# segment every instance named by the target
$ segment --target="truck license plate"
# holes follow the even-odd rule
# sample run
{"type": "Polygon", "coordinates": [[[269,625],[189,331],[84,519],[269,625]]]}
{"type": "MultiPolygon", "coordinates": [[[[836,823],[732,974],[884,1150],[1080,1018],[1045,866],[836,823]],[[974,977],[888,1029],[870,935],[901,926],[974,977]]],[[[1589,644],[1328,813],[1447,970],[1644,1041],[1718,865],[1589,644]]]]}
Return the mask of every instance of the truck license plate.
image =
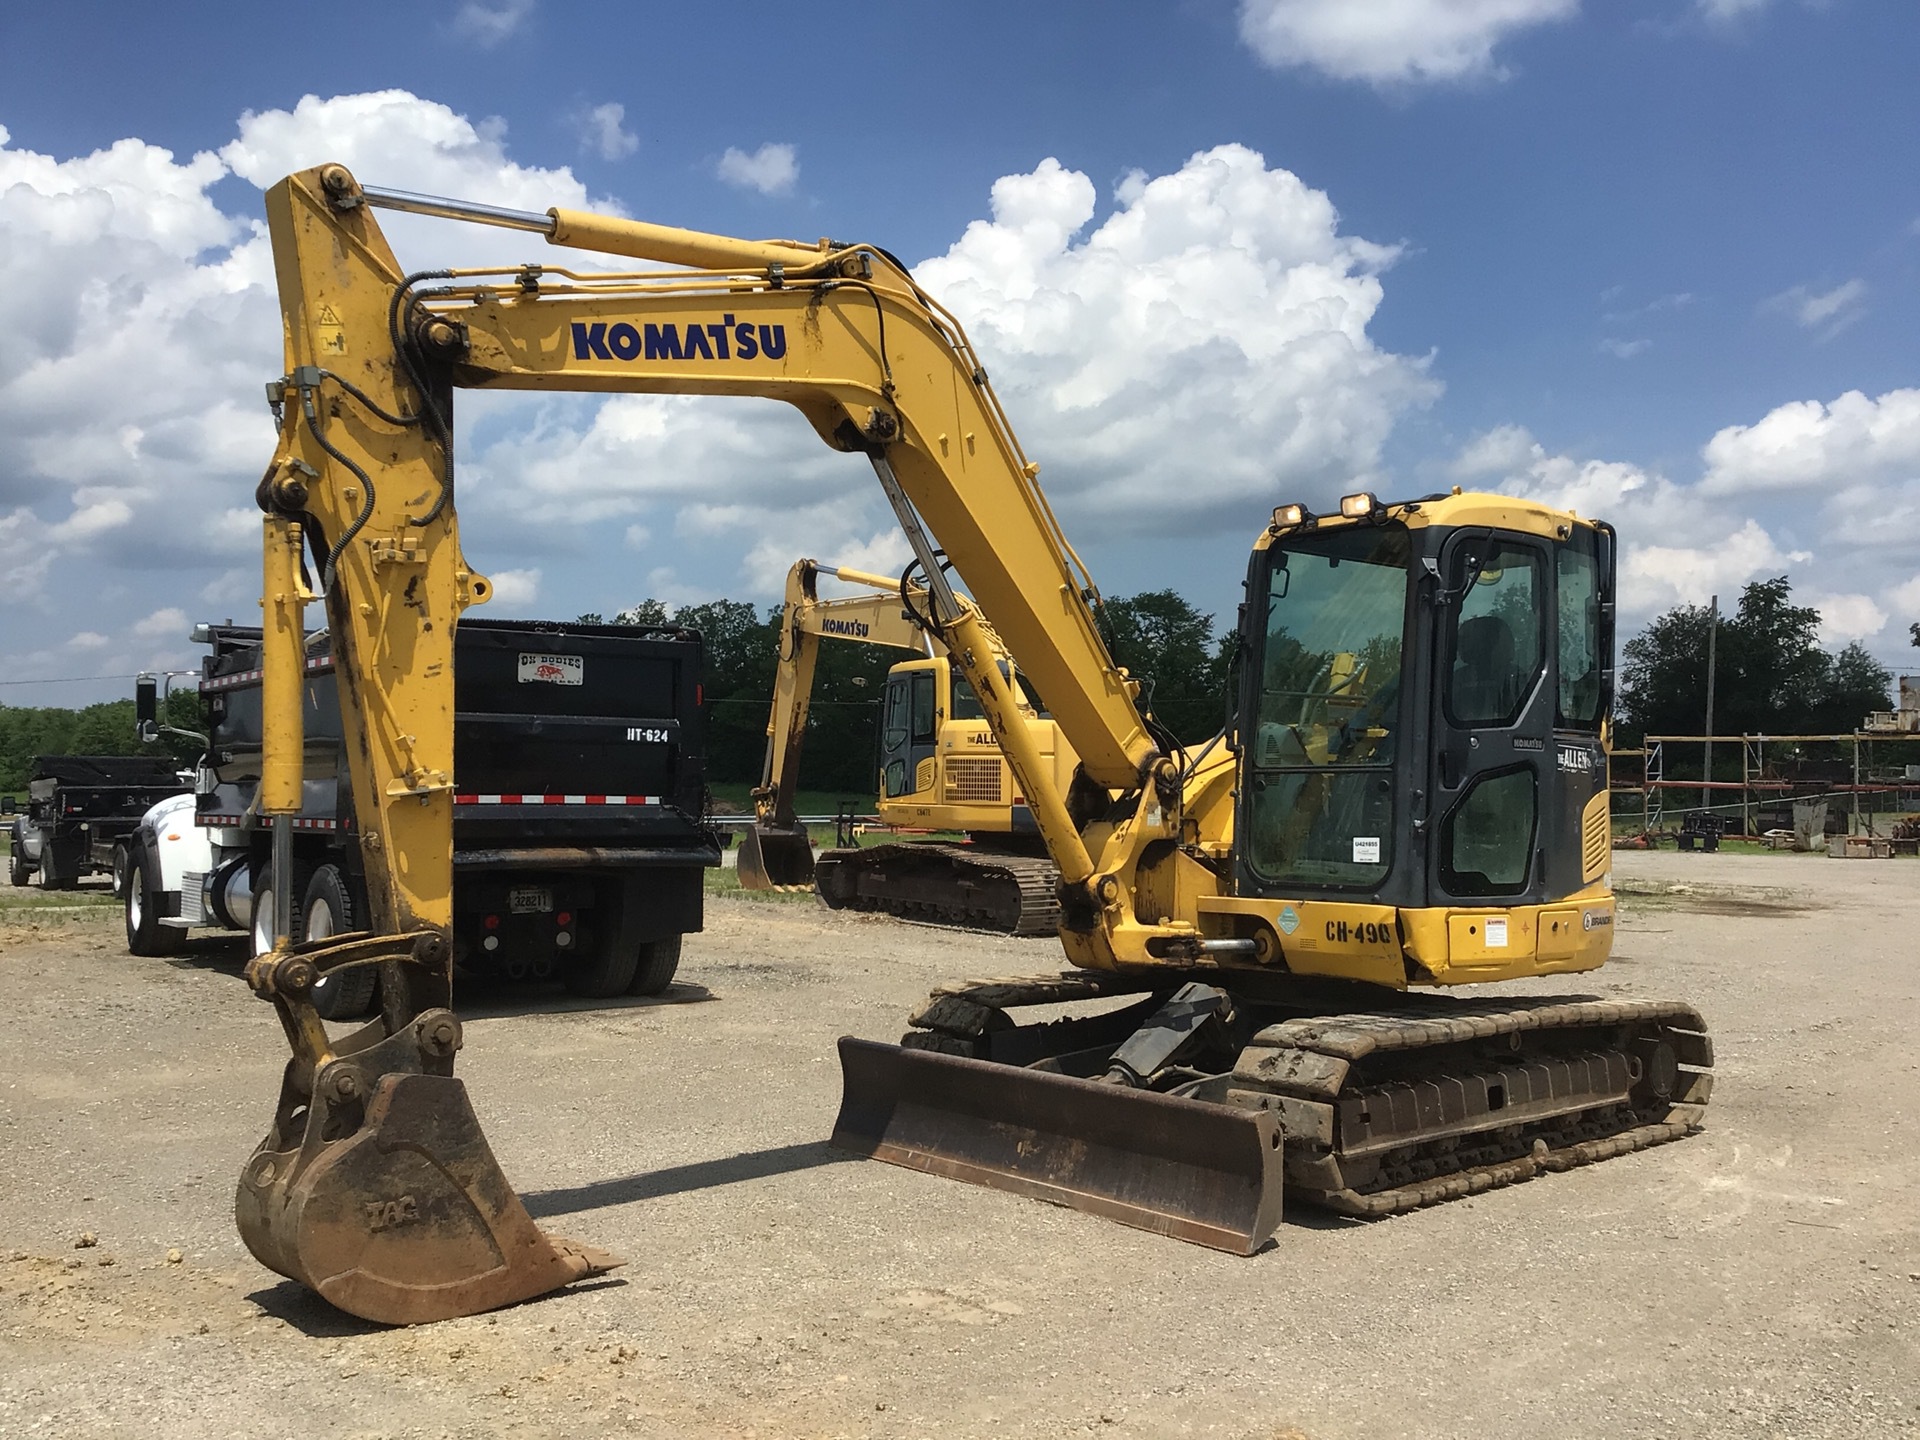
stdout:
{"type": "Polygon", "coordinates": [[[552,890],[547,887],[515,887],[510,890],[509,907],[512,914],[549,914],[553,909],[552,890]]]}

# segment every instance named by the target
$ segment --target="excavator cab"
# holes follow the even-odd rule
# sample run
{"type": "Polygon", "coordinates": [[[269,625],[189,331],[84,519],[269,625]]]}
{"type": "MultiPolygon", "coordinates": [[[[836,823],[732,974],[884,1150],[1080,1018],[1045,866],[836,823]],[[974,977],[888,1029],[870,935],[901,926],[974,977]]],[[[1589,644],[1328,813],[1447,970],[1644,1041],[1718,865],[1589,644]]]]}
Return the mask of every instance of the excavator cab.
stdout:
{"type": "Polygon", "coordinates": [[[1408,524],[1412,517],[1275,526],[1254,553],[1249,578],[1242,708],[1245,780],[1239,790],[1237,894],[1334,901],[1358,895],[1408,911],[1467,905],[1543,905],[1570,895],[1595,880],[1607,857],[1604,728],[1612,687],[1614,536],[1602,524],[1550,525],[1518,512],[1477,523],[1408,524]]]}

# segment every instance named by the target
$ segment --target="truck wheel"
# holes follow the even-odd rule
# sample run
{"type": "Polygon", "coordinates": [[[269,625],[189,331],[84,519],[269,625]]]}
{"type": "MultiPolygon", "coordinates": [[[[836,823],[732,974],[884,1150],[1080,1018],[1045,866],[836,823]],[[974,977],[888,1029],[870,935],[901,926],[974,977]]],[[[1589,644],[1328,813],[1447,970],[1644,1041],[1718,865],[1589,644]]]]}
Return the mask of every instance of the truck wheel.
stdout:
{"type": "MultiPolygon", "coordinates": [[[[251,925],[253,954],[262,955],[271,952],[275,940],[274,897],[278,884],[277,878],[270,867],[262,872],[261,882],[254,892],[251,925]]],[[[291,892],[293,900],[290,918],[290,939],[296,944],[304,937],[303,918],[303,899],[312,869],[307,862],[294,859],[291,892]]]]}
{"type": "Polygon", "coordinates": [[[675,935],[667,938],[643,943],[639,948],[635,973],[626,993],[649,996],[662,994],[673,982],[681,956],[683,936],[675,935]]]}
{"type": "MultiPolygon", "coordinates": [[[[337,866],[329,863],[316,868],[305,891],[302,909],[304,920],[302,935],[306,941],[319,940],[354,930],[356,917],[346,877],[337,866]]],[[[323,977],[314,985],[310,1000],[323,1019],[344,1021],[361,1018],[372,1010],[379,973],[371,967],[362,967],[323,977]]]]}
{"type": "Polygon", "coordinates": [[[127,845],[122,844],[114,847],[112,858],[111,875],[113,893],[116,899],[125,899],[130,879],[130,851],[127,845]]]}
{"type": "Polygon", "coordinates": [[[625,938],[625,927],[622,922],[626,900],[622,887],[616,884],[602,901],[595,931],[596,941],[594,951],[577,957],[560,972],[566,988],[573,994],[596,999],[611,998],[628,992],[641,962],[640,948],[625,938]]]}
{"type": "Polygon", "coordinates": [[[11,843],[9,873],[11,886],[24,887],[30,884],[31,873],[24,856],[24,848],[22,839],[16,833],[11,843]]]}
{"type": "Polygon", "coordinates": [[[149,855],[144,844],[129,850],[123,897],[126,939],[129,953],[142,957],[158,957],[177,953],[186,937],[181,928],[160,924],[158,864],[149,855]]]}

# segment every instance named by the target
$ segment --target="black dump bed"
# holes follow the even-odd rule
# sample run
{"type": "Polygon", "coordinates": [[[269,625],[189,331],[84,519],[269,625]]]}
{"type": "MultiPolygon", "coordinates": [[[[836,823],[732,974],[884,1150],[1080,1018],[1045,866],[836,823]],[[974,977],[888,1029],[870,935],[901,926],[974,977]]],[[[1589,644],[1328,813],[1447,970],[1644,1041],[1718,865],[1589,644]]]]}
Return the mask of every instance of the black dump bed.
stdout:
{"type": "MultiPolygon", "coordinates": [[[[673,628],[465,619],[457,631],[455,677],[455,851],[530,849],[546,846],[659,846],[718,850],[703,822],[705,783],[699,711],[704,645],[697,633],[673,628]]],[[[260,631],[256,628],[207,627],[214,653],[206,659],[202,684],[212,736],[216,789],[199,797],[202,823],[251,825],[249,812],[261,765],[260,631]]],[[[302,819],[313,829],[352,828],[350,786],[340,745],[341,726],[330,655],[321,636],[309,645],[306,719],[307,773],[302,819]]]]}
{"type": "Polygon", "coordinates": [[[156,756],[37,756],[29,781],[30,810],[39,823],[47,825],[86,822],[97,839],[126,832],[156,802],[192,788],[179,778],[177,762],[156,756]]]}
{"type": "Polygon", "coordinates": [[[456,640],[455,721],[456,830],[460,847],[508,844],[534,831],[550,843],[631,843],[635,839],[706,841],[700,824],[705,801],[699,715],[702,642],[690,631],[625,626],[467,620],[461,624],[456,640]]]}
{"type": "Polygon", "coordinates": [[[34,760],[30,781],[51,780],[60,785],[103,788],[155,786],[172,787],[176,794],[180,789],[177,763],[167,758],[154,756],[37,756],[34,760]]]}

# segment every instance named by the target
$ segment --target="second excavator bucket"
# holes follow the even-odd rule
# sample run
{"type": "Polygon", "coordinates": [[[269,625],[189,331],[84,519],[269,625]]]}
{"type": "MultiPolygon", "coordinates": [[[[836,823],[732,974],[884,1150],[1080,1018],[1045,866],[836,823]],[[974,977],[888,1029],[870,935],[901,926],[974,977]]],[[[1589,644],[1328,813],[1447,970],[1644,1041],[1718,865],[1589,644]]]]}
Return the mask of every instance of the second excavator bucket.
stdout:
{"type": "Polygon", "coordinates": [[[364,1055],[346,1055],[320,1068],[310,1089],[300,1083],[299,1061],[290,1067],[275,1131],[251,1158],[237,1187],[236,1218],[247,1247],[262,1264],[308,1287],[342,1310],[377,1323],[409,1325],[473,1314],[529,1299],[623,1263],[607,1252],[550,1237],[537,1228],[488,1147],[462,1083],[450,1074],[387,1073],[368,1078],[364,1055]]]}
{"type": "Polygon", "coordinates": [[[831,1142],[840,1148],[921,1171],[1041,1199],[1230,1253],[1251,1255],[1270,1238],[1282,1217],[1282,1137],[1271,1115],[999,1063],[843,1037],[839,1042],[844,1094],[831,1142]]]}
{"type": "Polygon", "coordinates": [[[807,888],[813,884],[814,856],[808,831],[803,823],[787,828],[756,823],[744,832],[737,863],[737,879],[743,889],[807,888]]]}

